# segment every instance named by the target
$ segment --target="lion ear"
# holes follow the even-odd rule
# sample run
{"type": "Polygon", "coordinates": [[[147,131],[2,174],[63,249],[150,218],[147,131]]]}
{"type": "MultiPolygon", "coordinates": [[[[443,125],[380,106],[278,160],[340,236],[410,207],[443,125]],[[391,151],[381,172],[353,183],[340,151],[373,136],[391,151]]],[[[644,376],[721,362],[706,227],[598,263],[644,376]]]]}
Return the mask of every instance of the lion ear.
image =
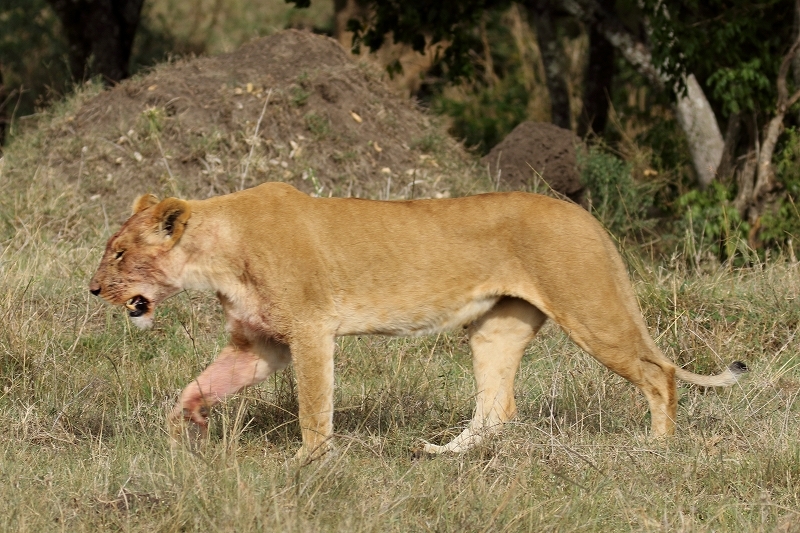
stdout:
{"type": "Polygon", "coordinates": [[[146,209],[155,205],[159,202],[158,198],[152,194],[147,194],[137,197],[134,201],[132,207],[132,216],[146,209]]]}
{"type": "Polygon", "coordinates": [[[157,222],[159,226],[159,231],[163,233],[165,237],[171,240],[173,244],[179,240],[191,215],[191,209],[187,201],[176,198],[167,198],[158,203],[154,208],[153,217],[157,222]]]}

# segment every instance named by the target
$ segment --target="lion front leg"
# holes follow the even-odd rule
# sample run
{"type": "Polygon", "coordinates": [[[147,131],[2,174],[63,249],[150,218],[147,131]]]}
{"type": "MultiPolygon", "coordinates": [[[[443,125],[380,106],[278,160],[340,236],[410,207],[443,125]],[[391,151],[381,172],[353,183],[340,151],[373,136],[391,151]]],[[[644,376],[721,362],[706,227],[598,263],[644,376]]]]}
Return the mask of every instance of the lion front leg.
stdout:
{"type": "Polygon", "coordinates": [[[248,386],[260,383],[273,373],[286,367],[291,360],[287,346],[276,343],[265,343],[238,345],[230,345],[223,349],[213,363],[208,367],[182,391],[180,398],[168,418],[171,434],[177,439],[188,433],[190,437],[206,438],[209,412],[212,406],[248,386]]]}
{"type": "Polygon", "coordinates": [[[293,363],[298,390],[299,416],[302,438],[302,446],[296,455],[297,460],[310,461],[319,458],[331,449],[331,439],[333,432],[333,401],[335,336],[331,335],[297,338],[291,345],[293,363]]]}

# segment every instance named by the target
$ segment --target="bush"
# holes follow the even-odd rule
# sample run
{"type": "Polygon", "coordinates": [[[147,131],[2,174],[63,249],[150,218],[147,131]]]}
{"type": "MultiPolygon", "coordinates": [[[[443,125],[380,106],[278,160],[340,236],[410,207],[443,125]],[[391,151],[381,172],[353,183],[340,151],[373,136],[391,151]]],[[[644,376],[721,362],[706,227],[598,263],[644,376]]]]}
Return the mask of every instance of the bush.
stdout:
{"type": "Polygon", "coordinates": [[[535,37],[524,21],[517,6],[508,10],[506,6],[501,9],[488,10],[482,25],[482,31],[489,48],[475,49],[472,58],[476,75],[457,86],[446,83],[449,79],[446,70],[428,72],[428,79],[436,81],[426,87],[430,94],[430,107],[436,113],[450,118],[450,133],[481,155],[485,155],[520,123],[526,120],[549,121],[549,99],[544,81],[544,73],[539,71],[540,65],[538,48],[535,37]]]}
{"type": "Polygon", "coordinates": [[[737,210],[731,203],[733,193],[728,187],[714,181],[709,188],[703,191],[695,189],[681,196],[677,203],[681,218],[676,221],[677,227],[684,236],[683,244],[686,255],[698,263],[700,258],[710,254],[722,261],[730,259],[737,263],[749,257],[751,252],[747,244],[747,239],[750,226],[742,220],[737,210]]]}
{"type": "Polygon", "coordinates": [[[736,193],[734,184],[726,185],[715,182],[705,191],[693,190],[679,197],[677,204],[676,227],[683,238],[683,246],[688,256],[693,257],[696,262],[703,256],[715,256],[721,261],[730,261],[736,266],[748,263],[760,255],[762,260],[769,252],[788,252],[790,256],[796,257],[800,238],[800,211],[797,204],[800,199],[800,132],[794,128],[788,128],[782,145],[776,153],[774,162],[778,179],[785,187],[785,195],[769,210],[762,215],[759,224],[760,230],[754,237],[757,243],[755,251],[748,245],[752,225],[743,219],[731,203],[736,193]]]}
{"type": "Polygon", "coordinates": [[[630,235],[639,238],[643,231],[651,228],[654,222],[648,214],[653,205],[653,185],[648,183],[638,183],[633,179],[631,165],[600,147],[592,146],[585,150],[579,148],[577,158],[581,173],[581,180],[585,188],[585,196],[590,209],[611,233],[619,237],[630,235]]]}
{"type": "Polygon", "coordinates": [[[787,250],[796,257],[800,247],[800,208],[798,204],[800,200],[800,131],[793,127],[786,130],[782,149],[778,153],[775,163],[778,180],[784,185],[786,194],[775,211],[766,213],[762,219],[762,232],[760,236],[765,247],[780,250],[787,250]]]}
{"type": "Polygon", "coordinates": [[[517,76],[510,76],[500,80],[495,86],[481,87],[474,83],[472,94],[467,98],[449,98],[441,95],[434,102],[433,108],[436,113],[451,117],[450,133],[481,154],[485,154],[520,123],[528,118],[527,112],[529,92],[517,76]]]}

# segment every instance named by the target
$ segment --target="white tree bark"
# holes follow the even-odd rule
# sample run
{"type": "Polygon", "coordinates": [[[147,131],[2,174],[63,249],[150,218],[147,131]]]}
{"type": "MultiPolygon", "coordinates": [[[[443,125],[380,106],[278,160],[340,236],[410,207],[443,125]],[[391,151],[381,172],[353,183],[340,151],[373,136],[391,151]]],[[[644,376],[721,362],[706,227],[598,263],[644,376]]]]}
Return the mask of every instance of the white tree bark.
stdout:
{"type": "Polygon", "coordinates": [[[685,95],[679,96],[675,105],[676,118],[686,136],[693,163],[700,186],[704,188],[713,182],[723,154],[724,141],[714,113],[702,89],[693,74],[689,74],[685,80],[687,90],[685,95]]]}

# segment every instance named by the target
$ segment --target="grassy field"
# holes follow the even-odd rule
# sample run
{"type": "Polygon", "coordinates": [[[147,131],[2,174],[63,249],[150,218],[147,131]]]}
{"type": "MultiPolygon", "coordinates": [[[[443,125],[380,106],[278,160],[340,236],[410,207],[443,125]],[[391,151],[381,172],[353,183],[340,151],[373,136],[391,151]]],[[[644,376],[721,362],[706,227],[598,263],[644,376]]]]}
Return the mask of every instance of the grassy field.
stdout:
{"type": "Polygon", "coordinates": [[[490,442],[464,455],[415,459],[413,452],[424,438],[439,444],[453,437],[471,416],[473,388],[467,340],[460,334],[415,339],[347,338],[338,341],[335,422],[338,453],[305,467],[290,460],[300,443],[291,369],[214,411],[211,443],[196,453],[170,443],[163,420],[182,387],[225,345],[221,313],[210,294],[183,292],[159,308],[155,329],[143,332],[132,327],[122,310],[111,308],[88,294],[87,284],[113,228],[98,203],[86,203],[69,180],[43,170],[36,162],[37,132],[18,138],[6,151],[0,181],[0,376],[0,530],[7,531],[455,531],[800,531],[800,340],[800,278],[797,265],[778,260],[736,271],[721,265],[696,272],[680,254],[664,264],[643,259],[636,249],[625,250],[650,331],[668,356],[695,372],[714,373],[736,358],[747,362],[753,372],[739,385],[723,391],[681,387],[677,437],[660,442],[647,438],[649,419],[645,398],[628,382],[610,373],[581,351],[550,323],[530,346],[517,379],[518,418],[490,442]]]}

